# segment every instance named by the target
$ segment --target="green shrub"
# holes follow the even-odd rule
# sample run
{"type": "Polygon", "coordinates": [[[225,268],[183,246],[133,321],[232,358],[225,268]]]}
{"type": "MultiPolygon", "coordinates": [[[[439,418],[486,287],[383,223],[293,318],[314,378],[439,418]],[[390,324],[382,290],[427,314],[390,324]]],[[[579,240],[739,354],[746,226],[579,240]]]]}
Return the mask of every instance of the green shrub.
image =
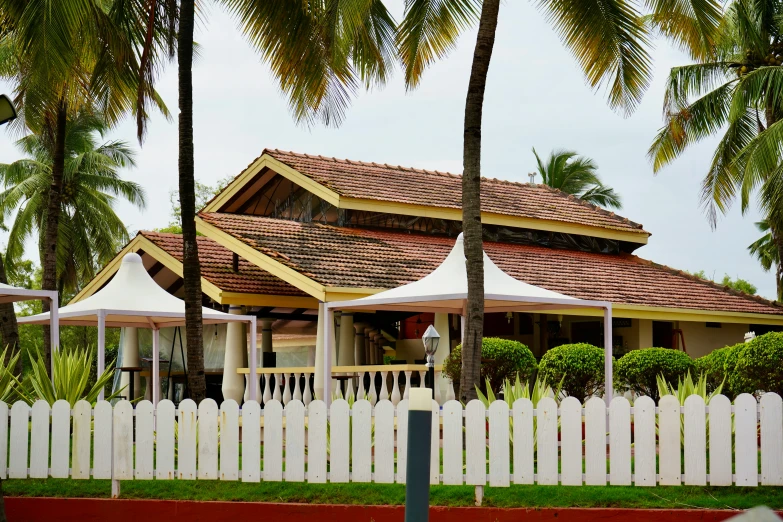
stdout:
{"type": "MultiPolygon", "coordinates": [[[[482,345],[481,384],[483,385],[488,379],[493,389],[499,389],[506,379],[513,380],[518,375],[522,381],[528,380],[535,372],[537,368],[536,360],[529,348],[520,342],[498,338],[483,338],[482,345]]],[[[444,361],[443,370],[444,374],[454,382],[456,387],[460,380],[462,359],[461,358],[461,345],[458,345],[444,361]]]]}
{"type": "Polygon", "coordinates": [[[576,397],[581,401],[604,391],[604,350],[589,344],[581,343],[579,344],[566,344],[548,350],[543,356],[539,365],[539,373],[547,382],[558,383],[562,381],[561,388],[567,395],[576,397]]]}
{"type": "Polygon", "coordinates": [[[773,392],[783,396],[783,332],[771,332],[756,338],[748,343],[744,344],[742,349],[737,351],[737,361],[733,371],[729,376],[729,382],[733,393],[738,394],[742,393],[773,392]]]}
{"type": "Polygon", "coordinates": [[[618,360],[615,366],[615,386],[619,389],[628,390],[640,395],[647,395],[657,402],[659,398],[657,380],[660,375],[668,382],[675,382],[694,369],[694,362],[687,354],[673,349],[663,348],[645,348],[647,349],[632,350],[618,360]]]}
{"type": "Polygon", "coordinates": [[[729,377],[734,371],[740,350],[745,347],[744,342],[736,345],[724,347],[713,351],[706,355],[694,360],[695,369],[697,374],[704,375],[706,379],[707,391],[711,393],[722,385],[722,393],[732,399],[735,395],[730,388],[729,377]]]}

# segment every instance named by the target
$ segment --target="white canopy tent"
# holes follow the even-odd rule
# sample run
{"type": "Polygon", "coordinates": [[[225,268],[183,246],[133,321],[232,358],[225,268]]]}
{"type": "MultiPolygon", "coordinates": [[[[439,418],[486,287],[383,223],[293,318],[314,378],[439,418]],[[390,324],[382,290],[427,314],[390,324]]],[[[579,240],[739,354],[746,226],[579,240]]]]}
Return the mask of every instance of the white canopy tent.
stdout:
{"type": "MultiPolygon", "coordinates": [[[[0,303],[11,303],[23,301],[36,300],[49,301],[50,305],[51,320],[50,337],[52,350],[57,349],[59,344],[58,295],[57,291],[39,290],[33,290],[16,287],[0,283],[0,303]]],[[[22,322],[20,317],[17,322],[22,322]]]]}
{"type": "MultiPolygon", "coordinates": [[[[326,384],[331,382],[331,354],[334,342],[331,332],[335,310],[359,311],[364,310],[414,311],[424,313],[453,313],[463,316],[463,332],[467,293],[467,275],[462,234],[460,233],[452,250],[441,264],[431,273],[418,281],[370,296],[356,300],[325,303],[326,319],[323,323],[324,337],[323,377],[326,384]]],[[[604,317],[605,383],[606,399],[610,402],[612,395],[612,306],[610,302],[582,300],[525,283],[513,278],[495,265],[485,252],[483,256],[485,313],[500,312],[515,312],[555,310],[562,313],[575,312],[581,309],[602,309],[604,317]]],[[[325,393],[325,397],[329,398],[331,394],[325,393]]]]}
{"type": "MultiPolygon", "coordinates": [[[[59,310],[60,325],[98,326],[98,376],[105,370],[105,327],[132,327],[151,328],[153,332],[153,355],[152,374],[153,404],[157,405],[160,396],[159,345],[159,329],[163,327],[180,326],[185,325],[185,305],[184,301],[168,293],[151,278],[145,269],[140,256],[134,252],[125,255],[115,276],[101,290],[79,302],[65,306],[59,310]]],[[[250,326],[250,379],[257,382],[256,325],[256,316],[234,315],[202,307],[203,324],[213,324],[235,322],[247,322],[250,326]]],[[[45,313],[18,319],[22,324],[49,324],[51,314],[45,313]]],[[[250,386],[250,400],[256,400],[256,386],[250,386]]],[[[100,399],[104,398],[101,391],[100,399]]]]}

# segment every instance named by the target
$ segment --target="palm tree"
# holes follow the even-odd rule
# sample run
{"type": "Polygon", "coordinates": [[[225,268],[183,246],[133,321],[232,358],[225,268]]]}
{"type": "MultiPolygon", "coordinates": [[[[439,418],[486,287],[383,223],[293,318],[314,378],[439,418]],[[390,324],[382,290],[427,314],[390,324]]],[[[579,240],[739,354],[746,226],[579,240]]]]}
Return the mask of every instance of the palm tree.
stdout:
{"type": "MultiPolygon", "coordinates": [[[[783,99],[779,96],[783,89],[783,36],[779,23],[783,8],[779,2],[768,0],[757,1],[735,0],[727,9],[720,37],[716,42],[712,58],[696,64],[673,68],[670,74],[664,100],[665,124],[650,147],[649,156],[656,172],[675,159],[691,145],[711,136],[721,135],[711,163],[703,181],[701,198],[711,223],[715,226],[718,215],[727,211],[738,195],[743,213],[749,208],[752,196],[759,187],[761,209],[766,215],[763,230],[768,232],[765,248],[775,247],[777,251],[773,258],[780,259],[783,252],[783,221],[776,217],[783,211],[780,147],[783,124],[783,99]]],[[[777,280],[779,299],[781,295],[781,281],[778,273],[777,280]]],[[[760,254],[762,250],[754,249],[751,253],[760,254]]]]}
{"type": "MultiPolygon", "coordinates": [[[[139,207],[144,208],[144,191],[138,184],[121,179],[118,170],[134,166],[134,153],[124,141],[110,141],[100,144],[98,139],[108,132],[106,120],[83,111],[66,124],[64,147],[65,161],[59,211],[60,215],[57,249],[57,289],[62,294],[76,291],[80,282],[89,280],[95,275],[96,267],[105,264],[129,238],[126,228],[113,208],[119,196],[139,207]]],[[[11,277],[15,274],[23,257],[25,244],[30,237],[37,238],[44,258],[45,227],[48,209],[46,196],[53,174],[51,151],[40,135],[31,134],[18,141],[17,145],[28,157],[9,164],[0,164],[0,181],[5,189],[0,194],[0,211],[4,220],[16,213],[9,232],[5,267],[11,277]]]]}
{"type": "MultiPolygon", "coordinates": [[[[155,92],[137,77],[138,58],[136,51],[140,38],[137,25],[127,23],[128,15],[139,2],[95,0],[67,0],[32,2],[21,2],[17,0],[0,0],[0,77],[12,81],[15,86],[15,101],[21,117],[13,123],[20,129],[29,129],[50,152],[51,172],[49,187],[41,187],[46,220],[41,225],[42,237],[43,289],[56,290],[58,281],[59,235],[66,160],[66,135],[68,122],[84,111],[102,114],[108,124],[112,125],[128,112],[135,111],[140,122],[147,118],[146,105],[155,104],[166,114],[165,106],[155,92]]],[[[45,327],[45,350],[46,366],[50,368],[51,348],[45,327]]],[[[44,311],[48,310],[48,303],[44,303],[44,311]]]]}
{"type": "Polygon", "coordinates": [[[556,150],[551,152],[546,162],[542,161],[534,147],[533,152],[536,158],[538,174],[542,177],[542,183],[565,193],[573,195],[584,201],[600,206],[622,209],[621,197],[610,187],[604,185],[599,178],[597,171],[597,166],[592,159],[578,156],[576,152],[565,150],[556,150]]]}
{"type": "MultiPolygon", "coordinates": [[[[673,40],[696,57],[703,57],[712,44],[720,16],[720,5],[715,0],[678,2],[671,0],[657,0],[647,3],[633,3],[622,0],[578,0],[562,1],[544,0],[539,4],[583,69],[588,83],[594,88],[607,87],[610,107],[630,113],[638,103],[651,79],[651,64],[647,49],[649,34],[654,30],[673,40]],[[641,5],[650,7],[651,12],[645,17],[641,16],[641,5]]],[[[468,283],[468,295],[465,314],[467,318],[463,346],[460,398],[463,402],[476,398],[476,388],[479,383],[481,341],[483,333],[483,259],[480,192],[481,134],[483,103],[488,71],[494,45],[501,0],[485,0],[469,3],[481,11],[466,101],[463,140],[463,170],[462,191],[463,227],[468,283]]],[[[441,2],[444,12],[450,4],[453,9],[468,2],[441,2]]]]}
{"type": "Polygon", "coordinates": [[[764,234],[761,237],[748,246],[748,250],[759,262],[765,271],[769,271],[775,266],[777,294],[776,300],[783,301],[783,267],[781,267],[779,251],[772,237],[768,220],[763,220],[755,223],[758,230],[764,234]]]}

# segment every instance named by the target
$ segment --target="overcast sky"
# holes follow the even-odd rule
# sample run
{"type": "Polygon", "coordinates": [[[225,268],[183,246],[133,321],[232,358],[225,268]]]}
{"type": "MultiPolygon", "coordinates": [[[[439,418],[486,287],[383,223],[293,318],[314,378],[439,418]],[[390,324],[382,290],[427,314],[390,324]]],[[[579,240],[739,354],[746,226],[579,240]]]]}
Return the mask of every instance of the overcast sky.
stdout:
{"type": "MultiPolygon", "coordinates": [[[[699,204],[700,182],[709,164],[715,141],[700,144],[655,177],[645,154],[660,124],[663,89],[669,68],[687,62],[687,58],[660,41],[654,52],[656,76],[639,109],[628,119],[608,108],[604,92],[593,92],[586,84],[575,62],[537,10],[528,1],[504,1],[488,82],[484,112],[482,172],[483,176],[526,182],[534,164],[531,146],[545,154],[554,148],[568,148],[595,159],[603,180],[622,194],[624,207],[620,214],[642,224],[652,235],[648,245],[636,251],[640,256],[686,271],[704,270],[719,280],[724,274],[747,279],[757,286],[761,295],[775,298],[774,276],[763,272],[745,249],[758,235],[753,224],[759,217],[755,210],[744,217],[736,207],[712,230],[699,204]]],[[[340,129],[296,125],[268,69],[239,34],[233,21],[218,8],[210,7],[196,35],[201,55],[194,69],[195,153],[197,180],[209,184],[239,173],[267,147],[307,153],[461,173],[463,110],[476,31],[464,35],[456,51],[427,71],[420,88],[407,93],[399,70],[387,87],[359,94],[340,129]]],[[[138,167],[124,174],[147,189],[147,208],[143,212],[127,204],[118,204],[118,211],[131,231],[166,226],[170,213],[169,192],[177,186],[177,125],[156,115],[149,128],[148,138],[138,153],[138,167]]],[[[177,111],[176,67],[171,64],[159,83],[159,91],[174,115],[177,111]]],[[[0,161],[9,162],[20,157],[7,132],[0,132],[0,161]]],[[[134,122],[128,121],[109,137],[125,139],[137,146],[134,122]]],[[[402,1],[393,1],[394,15],[400,19],[402,1]]],[[[0,92],[9,92],[9,86],[0,82],[0,92]]]]}

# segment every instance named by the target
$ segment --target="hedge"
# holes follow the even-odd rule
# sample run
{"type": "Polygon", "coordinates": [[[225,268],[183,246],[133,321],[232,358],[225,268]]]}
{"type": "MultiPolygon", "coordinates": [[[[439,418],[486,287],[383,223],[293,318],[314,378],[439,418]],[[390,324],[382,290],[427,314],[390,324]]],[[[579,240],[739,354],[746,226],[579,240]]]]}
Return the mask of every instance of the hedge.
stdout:
{"type": "MultiPolygon", "coordinates": [[[[537,368],[536,360],[529,348],[520,342],[498,338],[484,338],[482,343],[481,387],[485,386],[486,379],[489,378],[493,391],[499,391],[505,379],[515,379],[517,375],[524,382],[533,376],[537,368]]],[[[461,354],[461,345],[458,345],[448,356],[444,361],[443,372],[448,377],[456,384],[460,381],[462,361],[461,354]]]]}
{"type": "Polygon", "coordinates": [[[732,400],[736,395],[731,388],[729,378],[734,371],[740,352],[745,347],[745,343],[738,344],[717,349],[702,357],[695,359],[694,363],[697,374],[706,376],[708,393],[713,391],[723,384],[722,393],[732,400]]]}
{"type": "Polygon", "coordinates": [[[783,332],[771,332],[758,337],[743,345],[741,350],[736,350],[736,365],[733,371],[729,376],[730,387],[733,393],[738,394],[743,393],[774,392],[783,396],[783,332]]]}
{"type": "Polygon", "coordinates": [[[539,376],[544,378],[550,385],[555,386],[562,381],[562,391],[568,395],[576,397],[581,401],[600,393],[604,390],[604,350],[589,344],[582,343],[578,344],[566,344],[548,350],[543,356],[539,365],[539,376]]]}
{"type": "Polygon", "coordinates": [[[657,383],[657,377],[662,374],[667,382],[675,382],[689,371],[694,372],[694,362],[686,353],[666,348],[645,348],[647,349],[632,350],[618,360],[615,366],[615,387],[619,389],[628,390],[640,395],[646,395],[652,398],[657,402],[659,398],[657,383]]]}

